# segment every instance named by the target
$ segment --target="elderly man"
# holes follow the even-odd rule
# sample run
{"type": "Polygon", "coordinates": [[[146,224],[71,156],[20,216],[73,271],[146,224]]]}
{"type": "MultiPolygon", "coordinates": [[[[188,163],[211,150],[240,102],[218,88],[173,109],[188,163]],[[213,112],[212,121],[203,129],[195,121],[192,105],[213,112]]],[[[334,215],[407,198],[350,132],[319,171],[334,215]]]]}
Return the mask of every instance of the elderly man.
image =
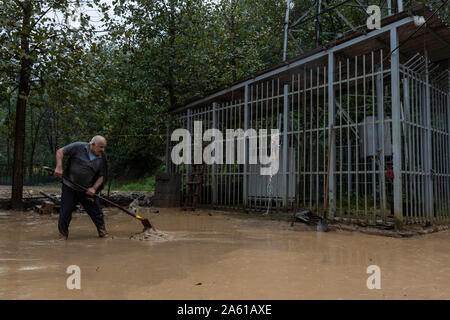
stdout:
{"type": "Polygon", "coordinates": [[[63,177],[63,158],[67,158],[67,164],[64,170],[64,175],[73,182],[86,188],[87,192],[75,186],[63,178],[61,204],[58,226],[60,234],[60,239],[68,240],[69,226],[72,217],[72,213],[75,209],[77,204],[80,203],[89,215],[97,228],[99,237],[107,237],[108,235],[105,227],[104,218],[98,197],[91,197],[102,190],[107,174],[107,159],[104,150],[106,146],[106,139],[101,136],[94,136],[90,143],[79,142],[75,142],[57,150],[56,155],[56,161],[55,176],[63,177]]]}

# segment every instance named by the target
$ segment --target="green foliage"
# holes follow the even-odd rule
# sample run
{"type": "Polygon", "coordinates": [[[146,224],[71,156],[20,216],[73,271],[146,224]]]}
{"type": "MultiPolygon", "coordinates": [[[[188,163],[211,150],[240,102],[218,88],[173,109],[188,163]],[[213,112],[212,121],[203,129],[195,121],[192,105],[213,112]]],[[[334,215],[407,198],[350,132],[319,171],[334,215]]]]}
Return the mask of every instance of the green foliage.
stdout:
{"type": "Polygon", "coordinates": [[[121,182],[113,183],[111,186],[111,190],[132,191],[154,191],[155,189],[155,175],[153,175],[145,178],[135,179],[131,182],[121,182]]]}
{"type": "MultiPolygon", "coordinates": [[[[114,15],[110,14],[109,5],[99,0],[0,0],[0,167],[11,167],[14,141],[15,106],[19,97],[17,88],[22,61],[30,61],[30,94],[23,97],[27,102],[25,160],[29,169],[41,165],[54,165],[54,153],[58,148],[75,141],[88,141],[96,134],[104,135],[108,140],[107,152],[110,160],[111,176],[115,178],[148,176],[159,167],[165,151],[166,123],[171,120],[168,111],[208,92],[243,78],[281,61],[283,50],[283,36],[286,1],[272,0],[128,0],[112,0],[114,15]],[[104,32],[96,32],[86,12],[81,12],[79,28],[73,28],[64,21],[71,16],[74,7],[70,4],[79,4],[90,10],[96,10],[101,14],[104,32]],[[27,6],[31,9],[30,24],[24,24],[24,10],[27,6]],[[24,50],[20,39],[25,35],[29,43],[29,50],[24,50]]],[[[321,39],[315,39],[316,20],[310,17],[299,25],[296,40],[290,39],[288,45],[288,58],[300,54],[298,45],[305,51],[342,35],[351,30],[340,18],[326,10],[335,5],[336,1],[321,1],[324,14],[320,17],[321,39]]],[[[365,24],[366,15],[358,7],[344,6],[338,9],[355,27],[365,24]]],[[[312,0],[294,0],[291,12],[291,20],[306,13],[314,5],[312,0]]],[[[448,24],[448,7],[442,10],[440,15],[448,24]]],[[[436,10],[442,3],[435,1],[427,1],[436,10]]],[[[418,1],[405,1],[405,8],[415,5],[418,1]]],[[[370,113],[371,103],[370,96],[366,102],[370,113]]],[[[298,130],[302,124],[295,121],[294,125],[298,130]]],[[[381,4],[385,1],[376,1],[369,4],[381,4]]]]}

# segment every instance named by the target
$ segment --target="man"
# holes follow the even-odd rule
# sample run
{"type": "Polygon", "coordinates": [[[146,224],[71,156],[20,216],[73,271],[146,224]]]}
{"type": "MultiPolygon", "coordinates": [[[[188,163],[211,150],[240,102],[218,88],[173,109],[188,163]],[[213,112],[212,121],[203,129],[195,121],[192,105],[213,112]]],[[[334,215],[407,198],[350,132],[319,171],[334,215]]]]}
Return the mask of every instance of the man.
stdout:
{"type": "Polygon", "coordinates": [[[82,205],[94,223],[98,231],[98,235],[103,238],[108,236],[105,226],[103,214],[97,197],[91,197],[102,190],[107,174],[107,160],[104,151],[106,144],[106,139],[101,136],[94,136],[90,143],[76,142],[59,149],[56,153],[56,162],[55,175],[61,177],[65,176],[73,182],[86,188],[87,192],[82,190],[63,178],[60,215],[59,216],[58,227],[60,234],[60,239],[68,240],[69,230],[69,225],[72,217],[72,213],[75,209],[78,202],[82,205]],[[67,164],[63,173],[63,158],[67,158],[67,164]]]}

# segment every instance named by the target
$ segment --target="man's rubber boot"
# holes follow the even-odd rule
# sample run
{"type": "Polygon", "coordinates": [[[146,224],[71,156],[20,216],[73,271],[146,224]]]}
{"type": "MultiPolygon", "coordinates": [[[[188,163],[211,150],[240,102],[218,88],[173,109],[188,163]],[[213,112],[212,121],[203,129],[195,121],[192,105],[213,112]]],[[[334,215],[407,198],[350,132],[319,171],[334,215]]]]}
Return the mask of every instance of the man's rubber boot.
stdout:
{"type": "Polygon", "coordinates": [[[61,241],[64,240],[68,240],[68,231],[67,233],[59,231],[61,232],[59,232],[60,236],[59,234],[59,239],[57,239],[61,241]]]}
{"type": "Polygon", "coordinates": [[[107,232],[105,227],[104,226],[97,229],[98,230],[98,234],[100,238],[105,238],[109,237],[109,233],[107,232]]]}

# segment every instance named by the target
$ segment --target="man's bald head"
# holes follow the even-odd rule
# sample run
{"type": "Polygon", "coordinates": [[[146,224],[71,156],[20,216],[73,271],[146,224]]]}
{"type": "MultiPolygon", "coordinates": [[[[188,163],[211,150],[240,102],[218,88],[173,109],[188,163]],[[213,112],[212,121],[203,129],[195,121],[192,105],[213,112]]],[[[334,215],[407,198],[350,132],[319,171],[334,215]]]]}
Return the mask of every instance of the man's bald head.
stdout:
{"type": "Polygon", "coordinates": [[[92,138],[90,143],[92,144],[94,143],[99,144],[97,143],[102,143],[106,144],[106,140],[103,136],[97,135],[92,138]]]}
{"type": "Polygon", "coordinates": [[[99,155],[103,152],[106,146],[106,139],[103,137],[99,135],[92,137],[90,144],[90,151],[96,155],[98,156],[99,155]]]}

